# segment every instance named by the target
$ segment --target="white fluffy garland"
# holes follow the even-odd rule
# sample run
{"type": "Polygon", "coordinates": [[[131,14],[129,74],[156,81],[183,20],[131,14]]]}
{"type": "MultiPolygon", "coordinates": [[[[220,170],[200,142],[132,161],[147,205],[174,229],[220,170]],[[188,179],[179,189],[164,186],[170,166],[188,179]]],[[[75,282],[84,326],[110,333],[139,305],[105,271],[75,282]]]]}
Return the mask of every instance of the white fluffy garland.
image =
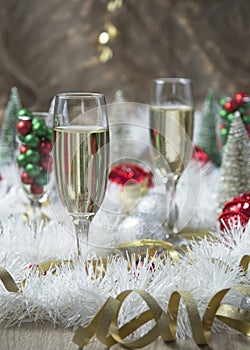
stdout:
{"type": "MultiPolygon", "coordinates": [[[[53,275],[51,270],[41,276],[35,266],[31,267],[27,264],[29,253],[23,258],[18,250],[15,254],[9,245],[11,251],[0,254],[0,265],[8,270],[19,283],[25,276],[26,282],[22,292],[17,294],[7,292],[4,287],[0,284],[0,321],[8,326],[23,322],[48,321],[67,327],[88,323],[94,316],[109,296],[116,297],[120,292],[130,289],[143,289],[153,296],[166,311],[170,294],[176,290],[187,290],[191,292],[197,303],[200,314],[203,314],[209,301],[215,293],[222,289],[241,284],[249,284],[249,274],[243,275],[239,267],[240,260],[245,251],[244,247],[250,244],[250,225],[248,225],[244,233],[238,230],[232,230],[228,246],[221,240],[211,241],[204,239],[200,243],[192,242],[188,254],[184,255],[177,264],[172,264],[170,260],[163,260],[158,257],[151,259],[146,257],[141,264],[137,265],[134,257],[127,259],[120,257],[113,257],[108,260],[105,274],[96,272],[91,261],[87,264],[89,269],[85,270],[85,261],[72,255],[67,257],[73,259],[73,269],[66,263],[56,268],[57,272],[53,275]],[[233,246],[238,248],[232,250],[233,246]]],[[[122,311],[120,322],[124,323],[145,309],[145,305],[138,301],[138,297],[133,296],[125,305],[122,311]]],[[[178,337],[191,336],[191,330],[187,325],[189,320],[182,304],[178,326],[178,337]]],[[[1,247],[4,241],[11,240],[10,225],[9,230],[5,227],[5,233],[1,235],[1,247]]],[[[236,295],[231,295],[228,300],[235,305],[239,306],[242,296],[236,295]]],[[[28,232],[25,226],[19,222],[20,234],[27,239],[28,232]]],[[[51,232],[46,227],[43,233],[48,239],[51,232]]]]}
{"type": "MultiPolygon", "coordinates": [[[[166,311],[170,294],[176,290],[189,290],[195,298],[200,314],[202,315],[210,299],[219,290],[241,284],[249,284],[250,274],[242,275],[239,265],[242,256],[250,253],[250,223],[245,230],[233,228],[224,238],[218,230],[216,240],[212,241],[205,239],[200,242],[191,242],[188,254],[183,255],[178,263],[174,264],[169,260],[163,260],[156,256],[152,259],[147,256],[138,266],[133,255],[126,259],[122,256],[111,257],[108,261],[105,274],[97,273],[93,267],[96,256],[107,254],[116,242],[127,241],[136,238],[141,238],[145,227],[145,218],[151,218],[155,210],[150,205],[153,192],[149,191],[129,213],[121,211],[124,203],[116,202],[110,210],[110,201],[100,212],[92,229],[90,240],[92,258],[86,271],[84,259],[75,256],[75,239],[71,224],[67,219],[60,224],[57,219],[63,217],[60,213],[60,204],[57,209],[55,200],[53,210],[47,208],[43,209],[51,215],[52,220],[34,236],[32,225],[27,225],[20,216],[27,203],[21,191],[14,187],[2,196],[1,203],[5,213],[1,215],[0,254],[0,265],[8,270],[18,283],[27,278],[22,293],[8,293],[0,282],[0,322],[8,326],[24,322],[47,321],[67,327],[87,324],[93,318],[109,296],[115,297],[122,291],[130,289],[143,289],[152,295],[166,311]],[[64,262],[54,275],[50,270],[44,275],[40,275],[35,265],[51,259],[73,259],[74,269],[64,262]],[[137,220],[137,226],[128,228],[123,224],[132,217],[137,220]],[[114,215],[117,209],[121,215],[114,215]],[[98,250],[102,245],[105,249],[98,250]]],[[[183,211],[189,218],[189,224],[196,227],[203,226],[216,227],[216,218],[215,213],[216,201],[212,198],[219,174],[216,169],[207,168],[198,174],[197,168],[191,167],[188,186],[194,188],[199,176],[201,185],[200,195],[194,209],[186,204],[183,211]]],[[[122,308],[120,323],[124,323],[145,309],[144,303],[139,301],[137,295],[132,295],[122,308]]],[[[178,338],[191,337],[191,332],[185,307],[181,304],[178,332],[178,338]]],[[[182,190],[187,184],[184,178],[179,187],[178,202],[183,204],[186,194],[182,190]]],[[[227,300],[236,305],[240,305],[242,295],[230,294],[227,300]]],[[[160,222],[163,208],[160,207],[154,218],[160,222]]],[[[112,195],[117,194],[118,189],[114,188],[112,195]]],[[[156,235],[152,238],[162,238],[156,235]]]]}

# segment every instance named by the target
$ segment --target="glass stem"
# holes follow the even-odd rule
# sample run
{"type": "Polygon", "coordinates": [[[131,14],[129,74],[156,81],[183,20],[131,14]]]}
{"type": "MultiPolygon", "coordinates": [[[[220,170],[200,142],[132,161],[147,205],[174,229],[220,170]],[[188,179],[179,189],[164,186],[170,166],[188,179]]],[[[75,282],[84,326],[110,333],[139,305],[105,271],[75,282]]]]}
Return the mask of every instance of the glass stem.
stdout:
{"type": "Polygon", "coordinates": [[[83,241],[86,247],[87,241],[88,243],[88,238],[90,222],[88,218],[81,218],[74,216],[73,217],[73,221],[75,229],[76,238],[77,248],[77,253],[80,257],[81,253],[81,246],[80,242],[83,241]]]}
{"type": "Polygon", "coordinates": [[[41,221],[41,203],[36,199],[35,199],[31,201],[32,215],[32,220],[34,228],[34,237],[36,238],[38,230],[39,225],[41,221]]]}
{"type": "Polygon", "coordinates": [[[179,212],[178,211],[178,207],[176,201],[176,190],[179,177],[175,176],[174,176],[173,180],[170,186],[167,182],[166,185],[166,192],[170,194],[167,207],[168,212],[167,215],[167,225],[170,230],[175,234],[178,232],[176,225],[176,224],[178,217],[179,212]]]}

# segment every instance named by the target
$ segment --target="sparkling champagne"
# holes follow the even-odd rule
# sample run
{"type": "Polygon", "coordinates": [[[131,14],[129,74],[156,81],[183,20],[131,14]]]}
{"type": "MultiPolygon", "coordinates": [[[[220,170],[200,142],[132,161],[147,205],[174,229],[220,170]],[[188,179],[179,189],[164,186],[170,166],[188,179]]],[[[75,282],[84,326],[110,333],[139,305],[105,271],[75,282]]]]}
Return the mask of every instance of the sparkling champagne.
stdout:
{"type": "Polygon", "coordinates": [[[163,176],[165,176],[169,170],[174,176],[176,181],[184,169],[190,159],[192,150],[193,120],[193,109],[191,106],[170,104],[165,106],[157,107],[152,106],[150,109],[150,126],[151,142],[156,151],[156,161],[159,169],[163,176]],[[164,165],[162,160],[167,162],[167,170],[166,167],[166,162],[164,165]]]}
{"type": "Polygon", "coordinates": [[[97,212],[104,197],[107,181],[108,161],[109,163],[108,154],[106,147],[109,147],[109,134],[107,128],[95,126],[69,125],[54,128],[55,136],[54,152],[55,162],[55,173],[59,195],[62,202],[70,214],[79,215],[83,214],[89,217],[93,216],[97,212]]]}

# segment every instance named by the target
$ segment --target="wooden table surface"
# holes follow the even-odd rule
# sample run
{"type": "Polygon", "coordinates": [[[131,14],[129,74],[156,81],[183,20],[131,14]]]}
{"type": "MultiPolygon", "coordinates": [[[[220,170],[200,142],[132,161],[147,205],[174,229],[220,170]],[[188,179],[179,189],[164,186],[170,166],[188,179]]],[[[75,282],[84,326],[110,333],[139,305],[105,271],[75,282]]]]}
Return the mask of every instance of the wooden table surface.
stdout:
{"type": "MultiPolygon", "coordinates": [[[[0,349],[3,350],[78,350],[78,347],[74,344],[72,340],[74,333],[71,329],[54,328],[50,325],[46,324],[25,324],[20,327],[17,326],[9,328],[0,327],[0,349]]],[[[209,346],[203,346],[202,349],[207,350],[250,350],[250,338],[240,334],[225,333],[225,334],[213,335],[209,346]]],[[[201,349],[191,340],[180,341],[164,344],[160,338],[155,342],[142,349],[149,350],[196,350],[201,349]]],[[[90,344],[83,349],[88,350],[107,350],[107,347],[103,345],[97,340],[92,340],[90,344]]],[[[117,350],[121,349],[121,347],[117,345],[112,347],[112,349],[117,350]]]]}

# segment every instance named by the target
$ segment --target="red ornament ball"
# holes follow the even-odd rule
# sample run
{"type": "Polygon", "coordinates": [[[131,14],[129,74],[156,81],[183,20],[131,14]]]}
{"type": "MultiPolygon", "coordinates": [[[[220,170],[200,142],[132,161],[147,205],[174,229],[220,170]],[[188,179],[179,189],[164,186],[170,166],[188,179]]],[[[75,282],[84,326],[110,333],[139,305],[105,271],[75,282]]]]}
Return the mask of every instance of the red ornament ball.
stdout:
{"type": "Polygon", "coordinates": [[[244,92],[239,92],[235,94],[234,99],[239,105],[242,105],[248,102],[249,100],[249,98],[248,93],[244,92]]]}
{"type": "Polygon", "coordinates": [[[232,200],[225,203],[223,210],[219,217],[220,227],[223,232],[227,227],[229,230],[232,224],[237,225],[239,221],[243,228],[244,227],[245,227],[249,220],[250,216],[250,192],[248,192],[244,194],[241,194],[233,198],[232,200]]]}
{"type": "Polygon", "coordinates": [[[51,157],[47,155],[45,155],[45,157],[41,160],[40,164],[44,170],[44,171],[48,171],[46,172],[50,173],[52,172],[53,165],[53,162],[52,157],[51,157]]]}
{"type": "Polygon", "coordinates": [[[233,100],[229,101],[227,101],[224,106],[224,108],[228,113],[236,111],[238,107],[237,102],[233,100]]]}
{"type": "Polygon", "coordinates": [[[44,140],[40,142],[40,153],[43,154],[49,154],[52,150],[53,145],[51,141],[45,140],[44,140]]]}
{"type": "Polygon", "coordinates": [[[20,154],[22,154],[26,153],[28,149],[29,149],[27,145],[22,145],[20,148],[20,154]]]}
{"type": "Polygon", "coordinates": [[[23,135],[23,136],[28,134],[30,133],[32,129],[32,125],[31,121],[27,120],[20,120],[17,124],[16,129],[19,134],[23,135]]]}
{"type": "Polygon", "coordinates": [[[153,185],[153,178],[152,174],[144,169],[140,166],[136,164],[132,163],[122,163],[113,167],[110,172],[109,176],[109,180],[120,185],[127,185],[142,184],[143,182],[147,183],[147,187],[152,187],[153,185]]]}
{"type": "Polygon", "coordinates": [[[200,164],[200,165],[204,165],[210,162],[211,162],[211,160],[209,156],[208,156],[206,152],[204,152],[202,148],[195,146],[193,150],[192,158],[193,160],[197,160],[200,164]]]}
{"type": "Polygon", "coordinates": [[[29,185],[33,183],[33,181],[34,181],[32,177],[29,176],[27,172],[23,172],[21,176],[21,181],[25,184],[29,184],[29,185]]]}
{"type": "Polygon", "coordinates": [[[44,190],[43,186],[42,185],[32,184],[30,189],[32,194],[37,195],[39,195],[43,194],[44,190]]]}

